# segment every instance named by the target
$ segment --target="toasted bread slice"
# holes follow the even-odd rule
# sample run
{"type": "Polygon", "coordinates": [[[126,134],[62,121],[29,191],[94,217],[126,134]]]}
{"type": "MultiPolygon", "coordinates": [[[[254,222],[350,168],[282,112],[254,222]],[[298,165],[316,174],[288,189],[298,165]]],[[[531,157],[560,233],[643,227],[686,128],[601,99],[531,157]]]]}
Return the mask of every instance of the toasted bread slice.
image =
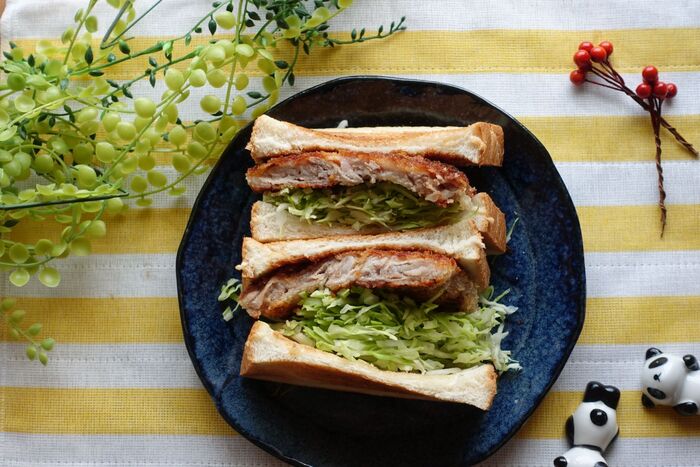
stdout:
{"type": "MultiPolygon", "coordinates": [[[[330,225],[324,224],[310,223],[270,203],[259,201],[254,204],[252,208],[250,227],[253,239],[263,243],[279,241],[350,235],[370,235],[391,232],[388,228],[378,225],[364,226],[358,230],[349,225],[339,224],[330,225]]],[[[477,229],[482,235],[488,254],[497,254],[504,253],[506,249],[506,229],[505,216],[486,193],[479,193],[471,199],[472,209],[464,209],[463,214],[466,219],[473,219],[477,229]]]]}
{"type": "Polygon", "coordinates": [[[367,152],[408,156],[418,156],[444,161],[456,165],[501,166],[503,161],[504,145],[503,131],[500,126],[481,122],[465,127],[386,127],[318,130],[305,128],[262,115],[255,122],[247,148],[256,162],[275,157],[304,153],[310,151],[336,151],[344,154],[348,153],[367,152]]]}
{"type": "Polygon", "coordinates": [[[420,157],[408,158],[389,154],[359,153],[342,155],[336,152],[316,151],[276,158],[248,169],[246,176],[249,185],[255,192],[276,191],[286,188],[324,188],[336,186],[356,186],[364,183],[389,182],[399,185],[427,200],[441,206],[445,206],[459,201],[474,194],[475,190],[471,187],[465,174],[452,166],[420,157]]]}
{"type": "Polygon", "coordinates": [[[245,281],[238,302],[253,318],[264,317],[277,320],[287,318],[298,304],[301,293],[309,293],[326,288],[333,292],[354,286],[358,286],[370,289],[383,289],[407,295],[421,301],[434,299],[434,303],[445,306],[445,310],[471,312],[478,307],[478,295],[474,284],[452,258],[426,251],[384,250],[370,249],[359,251],[348,251],[325,257],[308,265],[283,267],[256,281],[245,281]]]}
{"type": "Polygon", "coordinates": [[[381,370],[363,361],[351,361],[327,352],[297,343],[270,328],[268,324],[257,320],[252,328],[245,345],[240,372],[241,376],[290,384],[315,387],[374,395],[453,402],[471,405],[483,410],[489,410],[496,392],[496,374],[492,365],[486,364],[450,374],[423,374],[394,372],[381,370]]]}
{"type": "Polygon", "coordinates": [[[387,233],[375,235],[355,235],[264,243],[259,242],[249,237],[243,239],[242,262],[239,267],[245,279],[255,279],[285,265],[315,260],[339,252],[371,248],[405,250],[426,250],[442,254],[454,258],[468,274],[480,291],[488,286],[490,274],[482,239],[472,219],[465,219],[459,222],[444,226],[413,231],[387,233]]]}

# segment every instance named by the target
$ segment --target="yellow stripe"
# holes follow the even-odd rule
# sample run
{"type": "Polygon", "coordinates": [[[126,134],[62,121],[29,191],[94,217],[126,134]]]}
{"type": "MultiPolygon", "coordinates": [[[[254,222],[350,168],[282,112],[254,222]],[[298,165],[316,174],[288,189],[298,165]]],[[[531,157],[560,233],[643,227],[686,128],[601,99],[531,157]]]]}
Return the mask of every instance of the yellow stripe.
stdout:
{"type": "MultiPolygon", "coordinates": [[[[540,139],[556,162],[594,162],[653,161],[655,154],[654,136],[648,116],[641,115],[634,117],[609,116],[589,117],[519,117],[520,121],[540,139]]],[[[700,145],[700,115],[666,117],[670,123],[676,127],[687,140],[700,145]]],[[[662,129],[663,160],[694,160],[693,156],[680,145],[676,144],[675,140],[667,131],[662,129]]]]}
{"type": "Polygon", "coordinates": [[[650,344],[654,342],[700,342],[700,327],[687,324],[697,322],[698,310],[700,310],[700,296],[680,296],[678,297],[641,297],[591,298],[587,299],[586,322],[578,343],[583,344],[650,344]]]}
{"type": "MultiPolygon", "coordinates": [[[[584,249],[589,252],[593,251],[604,252],[627,251],[650,251],[693,250],[700,249],[700,205],[668,205],[668,216],[666,229],[663,238],[660,237],[660,211],[656,205],[635,206],[578,207],[577,211],[580,219],[584,242],[584,249]]],[[[621,191],[626,188],[621,186],[621,191]]]]}
{"type": "MultiPolygon", "coordinates": [[[[112,343],[179,343],[183,340],[176,297],[120,298],[54,298],[24,297],[18,300],[18,306],[28,312],[27,320],[42,322],[46,332],[61,343],[97,344],[112,343]]],[[[10,340],[5,326],[0,326],[0,340],[10,340]]]]}
{"type": "Polygon", "coordinates": [[[24,388],[4,387],[0,389],[0,400],[4,400],[5,413],[3,430],[10,432],[60,434],[148,434],[193,435],[234,435],[235,433],[216,412],[214,404],[204,390],[195,389],[83,389],[24,388]]]}
{"type": "MultiPolygon", "coordinates": [[[[229,435],[234,433],[215,412],[214,405],[204,390],[190,389],[65,389],[0,387],[0,400],[4,398],[6,410],[4,431],[14,432],[58,434],[174,434],[229,435]]],[[[664,408],[648,410],[642,408],[637,391],[624,391],[618,410],[622,437],[669,437],[700,436],[700,417],[677,417],[664,408]]],[[[537,411],[518,434],[520,438],[552,439],[562,437],[565,420],[581,401],[581,392],[555,392],[548,395],[537,411]]]]}
{"type": "MultiPolygon", "coordinates": [[[[105,238],[92,240],[92,252],[102,254],[114,253],[127,254],[176,252],[189,216],[190,209],[143,209],[135,208],[124,214],[111,218],[107,218],[107,234],[105,238]]],[[[57,242],[65,225],[52,222],[41,222],[41,228],[37,228],[37,223],[30,221],[22,221],[13,230],[10,238],[26,242],[33,242],[44,237],[57,242]]]]}
{"type": "MultiPolygon", "coordinates": [[[[42,322],[51,335],[62,343],[98,344],[107,343],[182,343],[182,338],[177,299],[173,297],[119,298],[60,298],[22,297],[18,305],[28,312],[28,320],[42,322]]],[[[579,340],[579,344],[635,344],[648,342],[650,335],[657,342],[691,342],[700,341],[700,328],[686,324],[695,320],[700,306],[700,296],[664,297],[632,297],[588,298],[587,303],[587,320],[579,340]],[[611,317],[615,318],[616,326],[608,326],[611,317]]],[[[7,330],[4,326],[0,328],[0,340],[10,340],[7,330]]]]}
{"type": "MultiPolygon", "coordinates": [[[[623,391],[617,411],[617,416],[620,423],[620,437],[640,438],[653,437],[681,437],[700,436],[700,417],[679,417],[668,407],[658,407],[651,410],[643,408],[640,399],[640,392],[634,391],[623,391]]],[[[582,398],[582,392],[554,392],[547,395],[543,402],[532,417],[517,434],[518,438],[533,439],[562,438],[564,434],[564,425],[566,420],[581,402],[582,398]]]]}
{"type": "MultiPolygon", "coordinates": [[[[580,219],[586,251],[606,252],[652,250],[662,251],[700,249],[700,205],[668,205],[668,222],[664,238],[660,239],[659,207],[651,205],[634,206],[578,207],[577,211],[580,219]]],[[[93,241],[93,252],[106,254],[149,253],[176,252],[189,215],[189,209],[134,209],[125,216],[108,223],[107,237],[93,241]],[[147,232],[135,239],[135,232],[147,232]]],[[[37,229],[35,222],[23,221],[13,231],[11,239],[33,242],[41,238],[57,239],[64,225],[42,223],[42,229],[37,229]]]]}
{"type": "MultiPolygon", "coordinates": [[[[430,73],[434,74],[496,72],[563,73],[573,69],[572,57],[579,42],[584,38],[596,42],[607,38],[617,44],[613,62],[620,72],[638,72],[646,65],[653,63],[663,71],[688,71],[700,69],[700,28],[677,28],[671,29],[636,29],[593,31],[519,30],[438,31],[407,31],[385,40],[366,42],[360,45],[327,49],[317,49],[308,57],[303,54],[296,70],[297,76],[392,73],[430,73]],[[649,39],[653,37],[654,47],[649,47],[649,39]]],[[[109,71],[109,78],[126,79],[144,71],[148,66],[145,58],[140,58],[112,67],[109,71]]],[[[140,50],[166,37],[139,37],[130,42],[132,50],[140,50]]],[[[16,41],[27,50],[37,43],[37,38],[16,41]]],[[[280,56],[290,56],[289,44],[280,45],[280,56]]],[[[209,37],[199,36],[193,40],[192,46],[206,43],[209,37]]],[[[175,56],[180,55],[184,49],[178,44],[175,49],[175,56]]],[[[346,38],[348,33],[339,33],[337,37],[346,38]]]]}

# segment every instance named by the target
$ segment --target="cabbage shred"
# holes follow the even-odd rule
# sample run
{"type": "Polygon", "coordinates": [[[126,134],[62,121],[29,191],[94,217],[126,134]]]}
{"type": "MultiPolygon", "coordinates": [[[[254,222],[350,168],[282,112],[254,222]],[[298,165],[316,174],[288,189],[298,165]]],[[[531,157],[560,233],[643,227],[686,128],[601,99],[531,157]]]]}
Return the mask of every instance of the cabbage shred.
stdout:
{"type": "Polygon", "coordinates": [[[441,207],[416,195],[412,192],[398,185],[386,182],[369,185],[365,184],[349,187],[337,187],[325,189],[297,188],[287,188],[277,192],[263,194],[264,200],[310,223],[329,225],[339,224],[352,226],[356,231],[365,226],[380,226],[392,230],[407,230],[445,224],[456,221],[464,209],[458,202],[446,207],[441,207]]]}
{"type": "Polygon", "coordinates": [[[419,303],[407,297],[376,290],[354,287],[333,293],[326,289],[302,295],[294,317],[283,323],[273,324],[273,328],[297,342],[353,360],[364,360],[383,370],[428,373],[448,373],[490,362],[500,372],[521,367],[513,360],[509,351],[501,349],[501,341],[507,334],[503,329],[503,322],[506,316],[516,311],[515,307],[507,306],[498,302],[505,294],[492,299],[493,290],[489,289],[480,299],[478,310],[471,313],[457,313],[436,311],[437,305],[430,301],[419,303]]]}

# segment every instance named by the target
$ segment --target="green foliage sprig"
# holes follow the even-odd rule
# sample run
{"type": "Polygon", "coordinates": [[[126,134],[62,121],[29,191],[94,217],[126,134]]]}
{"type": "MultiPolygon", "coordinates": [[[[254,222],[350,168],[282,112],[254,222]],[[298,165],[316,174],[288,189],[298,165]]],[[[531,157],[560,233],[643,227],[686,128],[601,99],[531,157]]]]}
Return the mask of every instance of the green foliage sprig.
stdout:
{"type": "Polygon", "coordinates": [[[19,309],[15,309],[15,300],[11,298],[5,298],[0,303],[0,313],[4,321],[9,328],[11,336],[16,339],[25,340],[27,344],[25,352],[29,360],[36,360],[45,366],[48,362],[48,352],[52,350],[55,343],[54,339],[49,337],[39,340],[38,337],[42,329],[42,323],[34,323],[25,328],[22,326],[26,315],[26,311],[19,309]]]}
{"type": "MultiPolygon", "coordinates": [[[[107,218],[126,209],[125,199],[133,199],[137,206],[151,206],[154,195],[162,193],[178,196],[185,192],[184,179],[204,173],[240,129],[246,117],[256,118],[277,101],[282,85],[296,81],[294,71],[301,52],[308,55],[315,49],[385,38],[404,29],[404,18],[373,35],[353,31],[349,40],[330,36],[328,22],[351,5],[352,0],[233,0],[213,2],[207,12],[184,34],[137,50],[129,31],[158,7],[162,0],[158,0],[137,18],[133,0],[103,0],[118,10],[102,40],[95,38],[99,22],[93,11],[99,0],[87,0],[87,5],[75,13],[74,24],[63,33],[59,42],[40,40],[34,50],[25,50],[13,42],[0,63],[4,76],[0,83],[0,269],[8,271],[10,283],[22,287],[35,275],[47,287],[58,287],[62,276],[52,264],[55,259],[91,254],[92,240],[107,235],[107,218]],[[220,95],[208,92],[198,103],[208,117],[187,124],[178,108],[190,95],[193,88],[221,89],[220,95]],[[31,244],[12,236],[17,224],[33,223],[32,229],[45,233],[48,221],[65,225],[57,238],[42,238],[31,244]],[[108,78],[112,67],[138,59],[147,61],[147,69],[123,82],[108,78]],[[154,87],[160,77],[168,87],[158,100],[136,95],[135,84],[144,80],[154,87]],[[250,90],[250,72],[262,71],[262,91],[250,90]],[[165,158],[178,174],[169,177],[157,167],[157,158],[165,158]]],[[[34,346],[41,361],[42,351],[34,346]]]]}

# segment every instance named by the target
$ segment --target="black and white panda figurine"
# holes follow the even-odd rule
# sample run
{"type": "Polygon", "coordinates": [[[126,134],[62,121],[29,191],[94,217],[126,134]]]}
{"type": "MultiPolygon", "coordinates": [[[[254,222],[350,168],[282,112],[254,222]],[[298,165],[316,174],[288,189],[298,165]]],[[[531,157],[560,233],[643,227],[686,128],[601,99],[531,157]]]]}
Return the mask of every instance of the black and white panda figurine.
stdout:
{"type": "Polygon", "coordinates": [[[620,396],[620,391],[615,387],[593,381],[588,383],[584,395],[583,401],[566,423],[566,434],[572,448],[562,456],[557,457],[554,461],[554,467],[607,467],[608,465],[602,455],[609,445],[617,436],[619,432],[616,415],[616,410],[620,396]]]}
{"type": "Polygon", "coordinates": [[[657,404],[671,406],[681,415],[697,415],[700,404],[700,366],[697,359],[692,355],[686,355],[682,357],[672,354],[666,354],[656,348],[649,348],[646,352],[646,359],[641,376],[642,390],[642,404],[649,409],[657,404]]]}

